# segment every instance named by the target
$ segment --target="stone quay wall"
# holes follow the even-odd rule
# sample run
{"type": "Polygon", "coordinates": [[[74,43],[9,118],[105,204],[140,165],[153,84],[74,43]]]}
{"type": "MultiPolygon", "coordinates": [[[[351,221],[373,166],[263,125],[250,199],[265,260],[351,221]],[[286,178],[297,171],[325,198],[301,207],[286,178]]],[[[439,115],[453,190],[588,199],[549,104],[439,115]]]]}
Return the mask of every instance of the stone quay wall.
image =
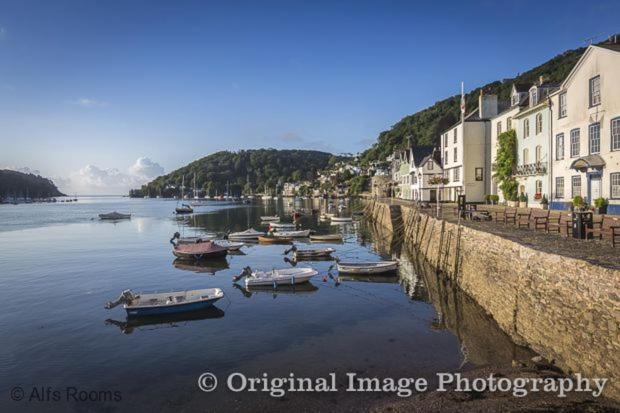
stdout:
{"type": "Polygon", "coordinates": [[[620,271],[603,267],[581,260],[542,251],[499,236],[444,220],[435,219],[413,207],[403,206],[371,201],[366,204],[365,216],[372,224],[396,238],[401,237],[404,247],[421,254],[435,268],[458,283],[459,287],[490,314],[515,343],[529,347],[570,374],[578,372],[588,377],[603,377],[610,378],[603,395],[620,401],[620,286],[620,271]]]}

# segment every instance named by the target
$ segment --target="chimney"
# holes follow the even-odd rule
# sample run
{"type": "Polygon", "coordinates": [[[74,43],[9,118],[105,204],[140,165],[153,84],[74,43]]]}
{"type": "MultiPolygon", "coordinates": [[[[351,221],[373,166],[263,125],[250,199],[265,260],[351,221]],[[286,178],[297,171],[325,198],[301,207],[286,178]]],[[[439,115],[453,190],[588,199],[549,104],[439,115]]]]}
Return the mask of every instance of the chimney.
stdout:
{"type": "Polygon", "coordinates": [[[545,79],[544,75],[540,75],[542,76],[539,76],[539,86],[543,85],[545,81],[545,79]]]}
{"type": "Polygon", "coordinates": [[[486,95],[481,90],[479,98],[479,117],[482,119],[486,119],[494,116],[498,114],[498,102],[497,95],[492,94],[486,95]]]}

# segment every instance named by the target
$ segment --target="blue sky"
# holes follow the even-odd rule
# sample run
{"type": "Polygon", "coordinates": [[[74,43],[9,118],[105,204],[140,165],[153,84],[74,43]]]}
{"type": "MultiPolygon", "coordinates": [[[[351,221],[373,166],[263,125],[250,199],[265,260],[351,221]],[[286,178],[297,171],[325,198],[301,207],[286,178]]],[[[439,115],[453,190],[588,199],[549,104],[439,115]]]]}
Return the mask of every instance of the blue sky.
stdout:
{"type": "Polygon", "coordinates": [[[584,39],[598,35],[597,41],[619,29],[620,1],[567,1],[395,2],[352,2],[118,1],[8,1],[0,1],[0,167],[29,168],[58,179],[62,186],[77,192],[106,193],[120,191],[163,170],[167,172],[217,150],[265,147],[318,149],[334,152],[356,152],[369,146],[380,132],[405,116],[459,91],[461,80],[468,89],[497,79],[512,77],[566,50],[584,45],[584,39]]]}

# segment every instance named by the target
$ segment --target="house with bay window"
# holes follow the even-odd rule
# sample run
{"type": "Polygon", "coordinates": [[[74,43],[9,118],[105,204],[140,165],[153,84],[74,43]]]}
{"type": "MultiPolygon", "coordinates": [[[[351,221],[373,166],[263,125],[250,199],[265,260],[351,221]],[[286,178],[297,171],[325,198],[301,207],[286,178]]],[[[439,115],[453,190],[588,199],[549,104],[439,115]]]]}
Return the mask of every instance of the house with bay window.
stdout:
{"type": "Polygon", "coordinates": [[[550,201],[551,208],[566,209],[570,201],[576,196],[581,196],[591,205],[596,198],[602,197],[609,201],[608,213],[620,214],[620,43],[590,45],[556,92],[551,95],[550,117],[553,124],[551,176],[552,194],[550,201]]]}
{"type": "Polygon", "coordinates": [[[514,118],[516,126],[517,146],[517,166],[514,174],[518,184],[518,193],[527,196],[529,207],[542,207],[541,202],[544,195],[549,199],[551,185],[549,171],[550,158],[551,126],[551,112],[549,104],[549,96],[558,89],[558,85],[545,82],[542,76],[539,81],[528,89],[528,103],[514,118]]]}

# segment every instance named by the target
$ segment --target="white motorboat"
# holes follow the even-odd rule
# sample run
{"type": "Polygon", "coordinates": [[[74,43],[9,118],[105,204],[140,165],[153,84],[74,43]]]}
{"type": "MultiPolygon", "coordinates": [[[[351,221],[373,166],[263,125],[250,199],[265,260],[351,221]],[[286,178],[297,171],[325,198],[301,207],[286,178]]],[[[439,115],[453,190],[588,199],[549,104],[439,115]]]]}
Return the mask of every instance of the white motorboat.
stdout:
{"type": "Polygon", "coordinates": [[[158,293],[143,293],[135,294],[128,290],[123,291],[118,299],[105,305],[105,308],[110,309],[122,303],[129,316],[136,316],[157,315],[177,313],[200,310],[213,305],[213,303],[220,299],[224,296],[224,292],[218,288],[204,289],[158,293]]]}
{"type": "Polygon", "coordinates": [[[278,238],[283,237],[300,238],[304,238],[309,236],[310,234],[310,230],[299,230],[297,231],[278,231],[273,233],[273,236],[278,238]]]}
{"type": "Polygon", "coordinates": [[[357,274],[378,274],[398,270],[398,261],[378,261],[376,262],[338,262],[337,267],[338,271],[342,273],[357,274]]]}
{"type": "Polygon", "coordinates": [[[131,218],[131,214],[123,214],[115,211],[113,212],[104,214],[100,214],[98,215],[101,220],[114,220],[129,219],[131,218]]]}
{"type": "Polygon", "coordinates": [[[298,249],[295,245],[289,249],[285,251],[285,255],[292,251],[296,260],[307,259],[314,259],[327,258],[331,257],[331,254],[336,251],[334,248],[305,249],[298,249]]]}
{"type": "Polygon", "coordinates": [[[331,222],[334,223],[347,223],[352,222],[352,217],[339,217],[333,216],[335,217],[331,217],[331,222]]]}
{"type": "Polygon", "coordinates": [[[250,241],[255,240],[253,241],[257,241],[259,236],[264,236],[265,232],[256,231],[252,228],[239,232],[235,232],[228,235],[228,239],[234,241],[250,241]]]}
{"type": "Polygon", "coordinates": [[[185,237],[181,237],[180,232],[175,232],[171,241],[172,242],[174,241],[177,245],[190,244],[205,242],[213,240],[217,238],[217,234],[213,233],[202,234],[198,236],[185,237]]]}
{"type": "Polygon", "coordinates": [[[244,242],[235,242],[227,240],[214,240],[214,243],[220,246],[225,248],[229,251],[237,251],[246,244],[242,243],[244,242]]]}
{"type": "Polygon", "coordinates": [[[274,215],[272,216],[262,216],[260,217],[261,221],[266,222],[277,222],[281,219],[280,218],[278,215],[274,215]]]}
{"type": "Polygon", "coordinates": [[[269,229],[278,230],[292,230],[296,229],[296,225],[293,223],[283,223],[271,222],[269,226],[271,228],[269,229]]]}
{"type": "Polygon", "coordinates": [[[245,276],[245,281],[246,287],[257,286],[264,286],[291,285],[300,284],[308,281],[313,277],[319,273],[312,268],[297,268],[275,269],[268,271],[254,271],[247,267],[243,270],[242,274],[234,278],[236,282],[245,276]]]}

